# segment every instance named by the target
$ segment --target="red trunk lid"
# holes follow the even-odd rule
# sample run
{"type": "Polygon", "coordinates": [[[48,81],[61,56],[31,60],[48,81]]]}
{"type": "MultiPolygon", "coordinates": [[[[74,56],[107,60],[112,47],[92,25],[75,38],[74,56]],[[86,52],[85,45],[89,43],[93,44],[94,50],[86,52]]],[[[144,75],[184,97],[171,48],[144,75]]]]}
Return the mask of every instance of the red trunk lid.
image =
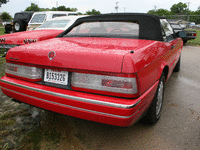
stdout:
{"type": "Polygon", "coordinates": [[[54,38],[58,35],[64,31],[62,30],[36,30],[32,31],[27,31],[14,33],[3,35],[0,36],[0,38],[5,38],[5,43],[2,44],[9,44],[22,45],[24,44],[24,40],[27,39],[37,39],[37,41],[45,40],[47,39],[54,38]]]}
{"type": "Polygon", "coordinates": [[[87,70],[100,71],[120,73],[122,70],[122,63],[125,55],[130,53],[131,50],[136,51],[154,42],[153,41],[139,40],[134,39],[100,38],[93,38],[56,38],[36,43],[13,48],[9,50],[6,59],[9,60],[21,62],[38,65],[55,67],[60,68],[65,68],[87,70]],[[48,57],[49,52],[55,51],[55,57],[51,61],[48,57]]]}

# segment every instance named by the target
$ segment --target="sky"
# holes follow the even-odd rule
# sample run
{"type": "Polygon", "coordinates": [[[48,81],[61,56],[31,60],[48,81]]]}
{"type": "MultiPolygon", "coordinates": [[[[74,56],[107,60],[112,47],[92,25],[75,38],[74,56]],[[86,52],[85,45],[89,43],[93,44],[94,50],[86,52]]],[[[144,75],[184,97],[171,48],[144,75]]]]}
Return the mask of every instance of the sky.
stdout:
{"type": "Polygon", "coordinates": [[[79,12],[84,13],[89,10],[95,9],[101,12],[102,13],[112,13],[116,12],[115,8],[116,4],[117,1],[118,3],[118,12],[133,12],[146,13],[150,10],[155,9],[155,5],[157,10],[161,8],[165,9],[170,10],[171,6],[180,2],[185,3],[186,3],[190,2],[189,6],[189,10],[196,11],[200,5],[200,0],[9,0],[8,4],[3,4],[0,8],[0,13],[3,12],[7,12],[13,17],[16,12],[18,12],[23,11],[33,3],[37,4],[40,8],[49,8],[56,7],[56,3],[59,6],[64,6],[72,8],[77,8],[79,12]]]}

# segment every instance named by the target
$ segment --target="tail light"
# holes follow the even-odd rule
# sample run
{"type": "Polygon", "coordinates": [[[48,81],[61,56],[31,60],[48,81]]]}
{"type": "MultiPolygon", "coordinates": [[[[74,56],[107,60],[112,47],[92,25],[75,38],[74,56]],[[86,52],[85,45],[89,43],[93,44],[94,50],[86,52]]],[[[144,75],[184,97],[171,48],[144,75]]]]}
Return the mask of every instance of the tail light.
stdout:
{"type": "Polygon", "coordinates": [[[138,92],[137,77],[136,75],[131,75],[131,77],[117,76],[100,75],[92,74],[79,73],[73,72],[72,75],[72,79],[71,84],[73,89],[78,90],[85,91],[102,94],[106,94],[115,96],[130,97],[138,96],[138,92]]]}
{"type": "Polygon", "coordinates": [[[42,80],[42,70],[43,69],[34,67],[19,65],[17,64],[7,63],[6,64],[5,72],[7,76],[14,76],[20,78],[22,78],[26,80],[34,81],[38,81],[42,80]]]}
{"type": "Polygon", "coordinates": [[[20,45],[8,44],[0,44],[0,48],[4,48],[9,50],[11,48],[19,46],[20,45]]]}
{"type": "Polygon", "coordinates": [[[193,36],[197,36],[197,34],[195,33],[193,33],[193,36]]]}

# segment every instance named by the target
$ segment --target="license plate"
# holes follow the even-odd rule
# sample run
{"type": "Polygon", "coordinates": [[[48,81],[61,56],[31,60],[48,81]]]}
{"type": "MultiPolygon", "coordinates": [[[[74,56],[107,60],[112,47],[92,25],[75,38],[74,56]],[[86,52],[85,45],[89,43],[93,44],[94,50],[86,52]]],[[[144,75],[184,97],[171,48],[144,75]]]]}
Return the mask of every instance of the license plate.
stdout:
{"type": "Polygon", "coordinates": [[[61,71],[49,69],[45,69],[44,76],[44,81],[46,82],[58,84],[65,85],[69,84],[68,83],[68,72],[66,71],[61,71]]]}

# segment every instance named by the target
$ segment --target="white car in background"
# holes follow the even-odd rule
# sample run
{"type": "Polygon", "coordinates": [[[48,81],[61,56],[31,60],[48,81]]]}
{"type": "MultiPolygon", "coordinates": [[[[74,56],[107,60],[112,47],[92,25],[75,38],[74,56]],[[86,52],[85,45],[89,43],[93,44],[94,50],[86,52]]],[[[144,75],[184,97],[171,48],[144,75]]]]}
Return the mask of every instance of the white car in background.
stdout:
{"type": "Polygon", "coordinates": [[[79,18],[83,17],[85,16],[82,15],[78,16],[70,16],[58,17],[47,21],[43,24],[34,30],[30,31],[18,32],[9,34],[1,35],[0,36],[0,48],[1,52],[6,54],[9,49],[17,46],[34,43],[40,41],[46,40],[49,39],[54,38],[60,34],[68,28],[79,18]]]}
{"type": "Polygon", "coordinates": [[[44,23],[33,30],[63,30],[63,31],[67,29],[69,27],[79,18],[86,16],[87,15],[81,15],[77,16],[69,16],[57,17],[49,20],[44,23]]]}
{"type": "Polygon", "coordinates": [[[46,21],[48,21],[54,18],[64,16],[75,16],[79,15],[75,12],[67,11],[46,11],[42,12],[35,12],[32,16],[32,17],[29,22],[28,24],[28,28],[26,29],[31,30],[32,30],[36,28],[42,24],[46,21]]]}

